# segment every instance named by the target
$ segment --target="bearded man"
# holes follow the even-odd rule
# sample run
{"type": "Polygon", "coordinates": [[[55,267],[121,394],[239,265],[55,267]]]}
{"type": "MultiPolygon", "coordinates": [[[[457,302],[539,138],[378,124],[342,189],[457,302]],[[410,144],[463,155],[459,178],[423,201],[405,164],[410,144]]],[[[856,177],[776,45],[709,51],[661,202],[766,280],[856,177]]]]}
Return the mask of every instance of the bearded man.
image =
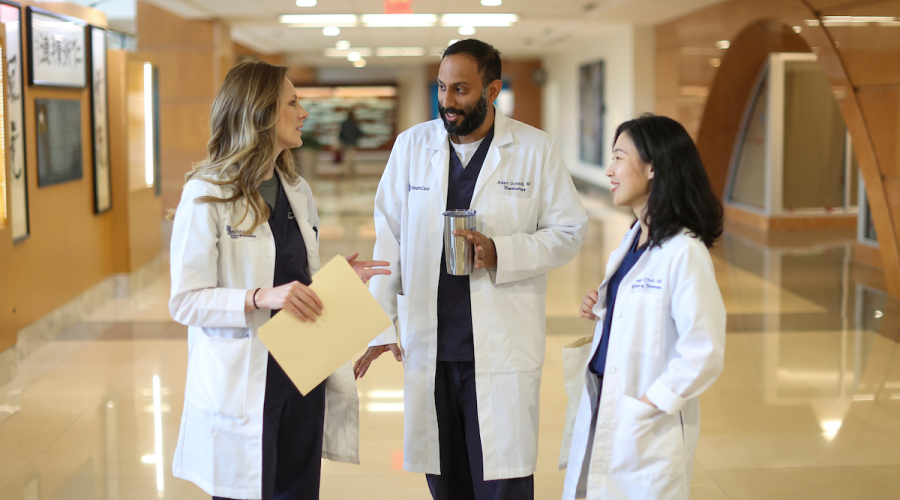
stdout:
{"type": "Polygon", "coordinates": [[[586,230],[587,217],[569,174],[552,140],[544,132],[501,115],[493,103],[502,89],[500,54],[492,45],[471,38],[451,45],[444,53],[437,78],[440,118],[411,128],[398,136],[376,194],[375,211],[376,242],[373,259],[391,262],[391,275],[373,277],[369,289],[396,324],[374,340],[355,366],[356,377],[363,376],[373,360],[388,350],[404,365],[404,469],[425,474],[430,491],[435,500],[533,500],[538,439],[539,395],[545,344],[545,296],[548,271],[569,262],[580,250],[586,230]],[[477,231],[454,231],[474,244],[475,269],[466,277],[448,274],[443,242],[444,210],[475,209],[477,231]]]}

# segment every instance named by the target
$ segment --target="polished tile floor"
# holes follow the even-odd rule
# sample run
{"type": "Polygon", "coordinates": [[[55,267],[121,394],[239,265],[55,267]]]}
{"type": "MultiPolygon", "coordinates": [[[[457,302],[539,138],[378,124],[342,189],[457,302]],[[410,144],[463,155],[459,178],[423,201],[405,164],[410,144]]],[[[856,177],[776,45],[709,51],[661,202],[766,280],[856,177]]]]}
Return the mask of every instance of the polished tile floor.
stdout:
{"type": "MultiPolygon", "coordinates": [[[[692,499],[900,499],[900,348],[897,343],[900,306],[866,283],[866,273],[853,265],[848,241],[815,243],[806,238],[803,245],[765,246],[730,232],[714,252],[717,275],[729,315],[726,368],[717,384],[702,397],[703,422],[692,487],[692,499]]],[[[110,302],[20,363],[18,376],[0,389],[0,500],[209,498],[194,485],[171,476],[171,462],[183,403],[186,357],[185,327],[172,322],[167,310],[169,280],[164,276],[131,297],[110,302]]],[[[537,499],[559,499],[564,474],[556,468],[567,400],[562,387],[561,347],[591,331],[591,325],[576,316],[581,295],[601,281],[606,260],[632,218],[598,200],[587,200],[592,222],[585,246],[575,261],[551,273],[549,280],[547,354],[542,390],[539,457],[536,481],[537,499]]],[[[384,356],[358,384],[361,397],[361,466],[324,462],[321,498],[328,500],[359,498],[400,500],[429,498],[423,476],[402,471],[402,366],[384,356]]],[[[322,214],[322,257],[359,251],[370,256],[374,237],[371,210],[375,179],[315,183],[314,190],[322,214]]]]}

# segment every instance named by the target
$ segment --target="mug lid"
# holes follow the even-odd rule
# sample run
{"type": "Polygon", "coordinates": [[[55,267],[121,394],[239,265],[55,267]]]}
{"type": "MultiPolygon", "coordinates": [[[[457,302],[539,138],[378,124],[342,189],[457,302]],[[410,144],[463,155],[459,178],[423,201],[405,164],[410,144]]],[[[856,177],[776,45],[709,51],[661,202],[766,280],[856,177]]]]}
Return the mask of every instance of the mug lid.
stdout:
{"type": "Polygon", "coordinates": [[[443,212],[443,216],[456,217],[467,217],[476,215],[476,210],[470,209],[466,210],[460,209],[453,209],[455,210],[450,210],[443,212]]]}

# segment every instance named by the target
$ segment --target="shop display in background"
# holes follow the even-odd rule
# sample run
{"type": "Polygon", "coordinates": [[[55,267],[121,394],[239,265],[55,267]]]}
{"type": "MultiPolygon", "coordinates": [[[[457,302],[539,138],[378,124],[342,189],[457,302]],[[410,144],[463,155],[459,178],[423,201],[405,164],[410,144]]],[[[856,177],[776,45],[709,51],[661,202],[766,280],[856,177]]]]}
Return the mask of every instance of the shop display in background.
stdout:
{"type": "Polygon", "coordinates": [[[6,85],[7,91],[4,102],[4,110],[8,118],[9,139],[7,148],[8,162],[4,163],[10,168],[7,204],[8,215],[14,242],[23,241],[30,234],[28,206],[26,159],[24,125],[24,101],[23,97],[24,77],[22,60],[21,13],[20,6],[0,3],[0,21],[5,26],[4,53],[6,61],[6,85]]]}
{"type": "Polygon", "coordinates": [[[329,150],[335,150],[340,148],[339,134],[341,125],[352,110],[363,133],[357,144],[358,149],[364,151],[390,151],[396,134],[397,102],[395,86],[361,86],[357,87],[345,86],[337,87],[298,87],[297,92],[300,102],[310,115],[304,122],[304,136],[312,134],[323,147],[329,150]]]}

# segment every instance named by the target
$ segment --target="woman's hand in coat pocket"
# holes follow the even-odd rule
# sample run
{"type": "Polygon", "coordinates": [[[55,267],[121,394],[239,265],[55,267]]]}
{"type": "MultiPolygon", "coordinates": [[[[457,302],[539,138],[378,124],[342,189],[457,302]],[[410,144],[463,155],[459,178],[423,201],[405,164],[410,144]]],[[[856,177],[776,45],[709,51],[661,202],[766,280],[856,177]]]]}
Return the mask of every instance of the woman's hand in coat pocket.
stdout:
{"type": "Polygon", "coordinates": [[[345,258],[360,278],[363,283],[367,283],[374,275],[387,275],[391,274],[391,271],[387,269],[376,269],[380,267],[386,267],[390,265],[390,263],[386,261],[358,261],[356,260],[359,254],[358,252],[354,252],[353,254],[345,256],[345,258]]]}
{"type": "Polygon", "coordinates": [[[597,290],[589,290],[584,297],[582,305],[580,311],[580,316],[583,318],[593,320],[597,320],[597,316],[593,314],[592,308],[593,309],[599,299],[599,295],[597,290]]]}
{"type": "Polygon", "coordinates": [[[398,344],[394,343],[391,344],[369,347],[366,352],[354,365],[354,373],[356,378],[358,379],[364,376],[372,362],[389,349],[397,361],[402,361],[402,355],[398,344]]]}
{"type": "MultiPolygon", "coordinates": [[[[310,321],[315,322],[317,316],[322,316],[323,305],[316,293],[311,289],[298,281],[292,282],[275,288],[263,288],[256,292],[255,303],[256,309],[287,310],[303,322],[310,321]]],[[[252,300],[253,290],[249,290],[248,297],[252,300]]]]}

